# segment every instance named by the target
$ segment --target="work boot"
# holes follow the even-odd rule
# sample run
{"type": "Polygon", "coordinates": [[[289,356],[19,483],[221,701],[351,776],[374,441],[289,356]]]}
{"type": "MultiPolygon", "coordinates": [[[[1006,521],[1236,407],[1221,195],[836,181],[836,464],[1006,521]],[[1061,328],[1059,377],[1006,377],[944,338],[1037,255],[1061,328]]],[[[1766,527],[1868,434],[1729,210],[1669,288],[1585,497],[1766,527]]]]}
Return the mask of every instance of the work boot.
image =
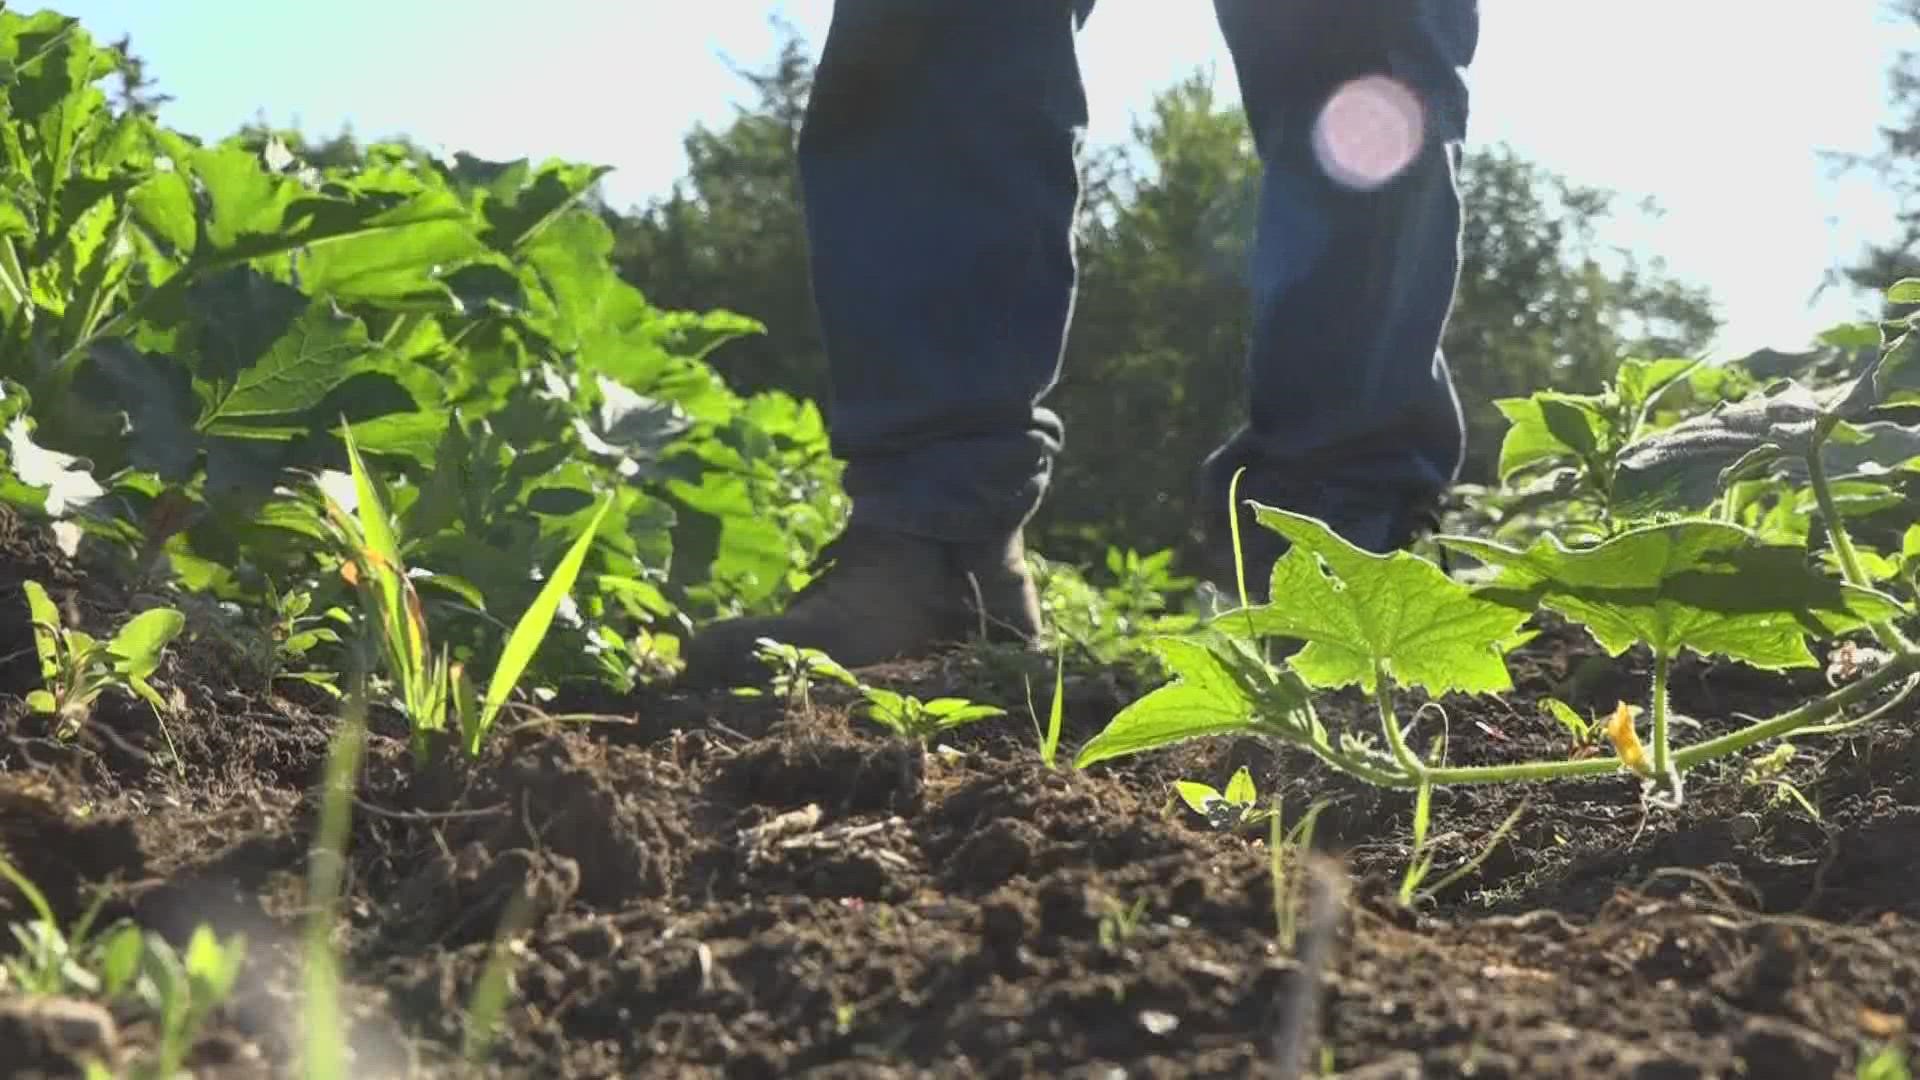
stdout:
{"type": "Polygon", "coordinates": [[[699,632],[688,642],[683,683],[694,686],[746,685],[764,680],[769,671],[754,655],[760,638],[822,651],[849,669],[921,655],[984,633],[989,640],[1027,640],[1039,633],[1039,598],[1026,566],[1024,544],[1019,535],[997,543],[955,544],[872,527],[851,526],[822,553],[823,571],[796,595],[781,615],[724,620],[699,632]]]}
{"type": "MultiPolygon", "coordinates": [[[[1291,546],[1285,538],[1257,521],[1248,501],[1316,518],[1356,547],[1381,555],[1406,548],[1439,528],[1438,500],[1395,489],[1371,490],[1347,483],[1305,478],[1258,478],[1250,471],[1240,480],[1239,497],[1241,545],[1249,603],[1268,603],[1273,567],[1291,546]]],[[[1207,556],[1204,575],[1237,604],[1238,588],[1227,495],[1232,474],[1224,472],[1224,463],[1210,457],[1199,478],[1198,497],[1205,501],[1200,517],[1207,556]]]]}

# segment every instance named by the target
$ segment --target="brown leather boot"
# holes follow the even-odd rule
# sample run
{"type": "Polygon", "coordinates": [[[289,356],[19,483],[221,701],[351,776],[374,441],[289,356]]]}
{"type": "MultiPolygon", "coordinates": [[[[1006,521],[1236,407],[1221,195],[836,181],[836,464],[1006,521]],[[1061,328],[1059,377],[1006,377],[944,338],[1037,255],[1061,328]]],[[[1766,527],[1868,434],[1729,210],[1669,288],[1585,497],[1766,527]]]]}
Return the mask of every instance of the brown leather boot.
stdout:
{"type": "Polygon", "coordinates": [[[823,651],[850,670],[894,659],[916,657],[984,633],[990,640],[1027,640],[1038,633],[1040,617],[1037,593],[1026,567],[1023,541],[1018,534],[1004,542],[969,545],[952,544],[888,530],[852,526],[821,554],[831,564],[795,597],[783,614],[721,621],[701,630],[688,642],[682,684],[699,687],[752,684],[765,680],[769,671],[754,655],[760,638],[823,651]]]}

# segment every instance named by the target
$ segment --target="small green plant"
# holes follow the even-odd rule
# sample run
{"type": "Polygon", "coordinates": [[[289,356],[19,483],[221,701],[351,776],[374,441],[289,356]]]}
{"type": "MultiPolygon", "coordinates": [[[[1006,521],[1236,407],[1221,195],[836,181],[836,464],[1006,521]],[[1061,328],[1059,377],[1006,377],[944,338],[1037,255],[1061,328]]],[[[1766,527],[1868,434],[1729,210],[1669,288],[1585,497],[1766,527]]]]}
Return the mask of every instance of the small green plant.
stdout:
{"type": "Polygon", "coordinates": [[[1495,403],[1511,422],[1501,448],[1498,471],[1503,484],[1523,475],[1535,478],[1525,509],[1536,512],[1556,503],[1576,516],[1569,526],[1602,537],[1615,528],[1614,486],[1620,459],[1654,421],[1657,404],[1666,395],[1685,383],[1701,362],[1683,357],[1654,360],[1626,359],[1601,393],[1577,394],[1553,390],[1539,391],[1527,397],[1498,399],[1495,403]]]}
{"type": "Polygon", "coordinates": [[[1820,812],[1795,783],[1783,775],[1796,754],[1796,749],[1791,742],[1783,742],[1770,752],[1753,760],[1742,773],[1742,781],[1751,786],[1771,788],[1772,793],[1767,801],[1770,807],[1789,802],[1795,803],[1815,822],[1822,820],[1820,812]]]}
{"type": "Polygon", "coordinates": [[[198,926],[190,937],[184,953],[178,952],[163,938],[127,924],[103,942],[101,953],[102,989],[112,999],[126,994],[142,1002],[157,1015],[160,1037],[156,1060],[135,1075],[161,1080],[178,1076],[209,1013],[229,998],[245,958],[246,937],[238,933],[223,941],[206,925],[198,926]]]}
{"type": "Polygon", "coordinates": [[[1146,896],[1140,896],[1129,906],[1124,907],[1117,901],[1110,898],[1106,900],[1106,911],[1099,920],[1097,932],[1099,945],[1105,951],[1115,951],[1128,942],[1138,930],[1144,915],[1147,901],[1146,896]]]}
{"type": "Polygon", "coordinates": [[[1109,546],[1104,566],[1111,583],[1097,585],[1076,567],[1030,555],[1046,624],[1061,647],[1069,645],[1092,662],[1103,665],[1136,664],[1144,658],[1143,646],[1154,635],[1184,632],[1197,624],[1197,617],[1173,609],[1172,598],[1193,587],[1195,580],[1172,573],[1172,550],[1145,554],[1109,546]]]}
{"type": "Polygon", "coordinates": [[[53,995],[76,991],[93,994],[100,985],[86,960],[89,930],[99,910],[99,900],[69,929],[62,931],[47,899],[37,886],[6,859],[0,855],[0,878],[15,887],[38,917],[30,923],[11,925],[10,931],[23,950],[0,965],[0,989],[18,988],[23,993],[53,995]]]}
{"type": "Polygon", "coordinates": [[[1174,787],[1181,800],[1193,811],[1206,819],[1211,827],[1218,830],[1236,830],[1257,826],[1276,814],[1276,810],[1261,808],[1258,803],[1258,794],[1250,770],[1243,765],[1231,777],[1224,791],[1219,791],[1204,783],[1186,780],[1174,781],[1174,787]]]}
{"type": "MultiPolygon", "coordinates": [[[[1678,806],[1687,770],[1775,739],[1822,731],[1883,715],[1920,685],[1920,654],[1898,626],[1914,609],[1880,587],[1848,533],[1824,456],[1827,446],[1886,445],[1893,465],[1920,458],[1920,432],[1872,427],[1885,409],[1920,405],[1920,315],[1915,315],[1853,382],[1832,395],[1737,404],[1637,439],[1660,381],[1651,367],[1634,375],[1646,385],[1621,398],[1633,408],[1605,415],[1573,404],[1537,409],[1538,429],[1564,447],[1570,429],[1588,433],[1596,455],[1584,461],[1591,483],[1604,488],[1605,514],[1570,543],[1549,531],[1522,547],[1497,540],[1442,535],[1439,545],[1478,562],[1471,586],[1410,551],[1377,554],[1356,547],[1316,518],[1253,504],[1257,522],[1288,541],[1271,574],[1271,604],[1249,604],[1242,571],[1240,608],[1216,615],[1193,632],[1154,641],[1174,679],[1122,710],[1076,757],[1078,767],[1196,737],[1239,733],[1282,740],[1367,783],[1414,790],[1414,855],[1401,891],[1404,900],[1443,886],[1422,887],[1433,866],[1428,848],[1432,788],[1451,784],[1504,784],[1625,773],[1638,779],[1649,804],[1678,806]],[[1546,610],[1581,626],[1610,658],[1638,649],[1651,657],[1651,747],[1642,744],[1635,722],[1641,710],[1623,702],[1604,727],[1614,755],[1590,753],[1593,724],[1548,705],[1577,741],[1567,759],[1458,766],[1444,763],[1444,733],[1423,756],[1397,713],[1402,691],[1496,695],[1513,689],[1505,658],[1536,633],[1526,624],[1546,610]],[[1871,632],[1878,651],[1853,650],[1833,691],[1725,734],[1676,748],[1673,730],[1692,722],[1674,712],[1669,694],[1674,662],[1688,653],[1772,671],[1819,667],[1808,641],[1838,642],[1871,632]],[[1728,483],[1755,470],[1796,463],[1805,474],[1838,577],[1826,572],[1807,540],[1790,541],[1688,506],[1712,502],[1728,483]],[[1350,687],[1369,698],[1379,719],[1379,738],[1356,729],[1329,731],[1313,707],[1313,693],[1350,687]],[[1263,646],[1273,638],[1300,646],[1277,665],[1263,646]],[[1865,716],[1828,723],[1864,706],[1865,716]]],[[[1920,281],[1902,283],[1906,293],[1920,298],[1920,281]]]]}
{"type": "Polygon", "coordinates": [[[268,580],[262,586],[258,603],[246,606],[189,595],[184,603],[195,628],[230,647],[269,692],[282,680],[293,680],[311,685],[338,699],[338,674],[316,663],[313,654],[321,648],[340,645],[340,632],[328,623],[351,629],[353,616],[337,605],[320,614],[311,614],[315,593],[309,588],[296,588],[283,591],[268,580]]]}
{"type": "Polygon", "coordinates": [[[71,737],[85,721],[98,697],[108,689],[120,689],[144,699],[159,715],[168,708],[147,679],[158,669],[165,648],[186,626],[183,614],[172,608],[153,608],[130,618],[110,640],[103,642],[78,629],[63,627],[58,609],[40,583],[30,580],[23,583],[32,622],[35,647],[40,663],[43,688],[28,693],[27,704],[37,712],[55,716],[61,737],[71,737]]]}
{"type": "Polygon", "coordinates": [[[1305,865],[1305,856],[1290,858],[1292,852],[1310,852],[1317,819],[1329,803],[1326,799],[1315,802],[1299,822],[1290,829],[1285,829],[1281,803],[1277,796],[1268,814],[1269,828],[1268,838],[1270,871],[1277,938],[1282,948],[1291,951],[1297,936],[1298,916],[1306,876],[1292,872],[1295,865],[1305,865]]]}
{"type": "Polygon", "coordinates": [[[863,685],[860,690],[866,701],[866,713],[869,718],[903,737],[925,743],[940,733],[983,719],[1005,715],[1005,710],[999,707],[975,703],[965,699],[949,697],[926,700],[907,694],[863,685]]]}
{"type": "Polygon", "coordinates": [[[237,933],[224,942],[205,924],[196,928],[182,954],[162,937],[124,920],[95,938],[89,933],[100,906],[99,900],[69,929],[62,931],[44,894],[4,857],[0,857],[0,876],[23,895],[38,918],[10,929],[23,950],[0,965],[0,988],[38,995],[76,994],[113,1001],[136,1000],[154,1013],[160,1037],[155,1062],[141,1062],[131,1075],[144,1079],[167,1080],[178,1075],[208,1014],[229,997],[245,957],[246,937],[237,933]]]}
{"type": "Polygon", "coordinates": [[[1056,653],[1054,690],[1047,723],[1043,728],[1033,707],[1031,685],[1027,686],[1028,710],[1035,726],[1038,743],[1038,753],[1043,765],[1050,770],[1056,768],[1058,748],[1063,724],[1064,696],[1064,640],[1056,653]]]}
{"type": "Polygon", "coordinates": [[[283,593],[269,581],[265,587],[263,614],[267,618],[257,648],[256,662],[263,672],[268,687],[283,678],[308,683],[338,698],[337,673],[323,669],[300,667],[317,647],[340,644],[339,633],[326,623],[350,624],[350,618],[344,610],[336,607],[319,614],[310,614],[314,594],[308,589],[294,589],[283,593]]]}
{"type": "Polygon", "coordinates": [[[1568,704],[1556,698],[1547,698],[1540,702],[1539,708],[1560,724],[1567,732],[1576,751],[1583,750],[1592,745],[1594,733],[1592,721],[1583,717],[1568,704]]]}
{"type": "Polygon", "coordinates": [[[399,688],[399,703],[411,726],[415,756],[424,759],[434,739],[447,731],[450,714],[458,726],[461,744],[468,756],[478,756],[484,738],[538,650],[561,605],[573,587],[611,500],[600,508],[548,578],[507,639],[483,699],[459,662],[452,661],[444,645],[436,654],[432,648],[424,608],[402,556],[398,533],[375,482],[365,467],[349,427],[343,424],[341,432],[348,456],[356,513],[348,511],[322,484],[320,491],[328,520],[343,556],[341,575],[358,589],[389,677],[399,688]]]}
{"type": "MultiPolygon", "coordinates": [[[[813,687],[817,682],[831,681],[856,689],[862,689],[860,682],[852,673],[822,650],[796,646],[762,637],[757,643],[756,657],[769,668],[771,688],[783,701],[785,710],[790,712],[797,706],[805,712],[811,713],[813,687]]],[[[758,695],[758,688],[743,688],[738,692],[746,696],[758,695]]]]}

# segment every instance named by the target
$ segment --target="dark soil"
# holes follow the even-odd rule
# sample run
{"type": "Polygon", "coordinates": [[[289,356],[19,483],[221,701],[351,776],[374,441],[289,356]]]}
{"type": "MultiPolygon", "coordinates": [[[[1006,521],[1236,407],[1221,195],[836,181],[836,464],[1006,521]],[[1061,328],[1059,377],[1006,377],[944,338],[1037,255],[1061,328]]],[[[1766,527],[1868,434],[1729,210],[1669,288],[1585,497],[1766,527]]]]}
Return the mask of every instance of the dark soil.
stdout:
{"type": "MultiPolygon", "coordinates": [[[[478,763],[448,757],[417,766],[391,717],[373,718],[357,791],[339,927],[352,1076],[1290,1076],[1279,1062],[1296,1051],[1312,1074],[1363,1077],[1850,1077],[1866,1047],[1920,1049],[1920,747],[1913,708],[1840,737],[1805,741],[1787,774],[1820,817],[1725,768],[1694,773],[1681,811],[1647,810],[1625,777],[1525,789],[1454,789],[1435,794],[1436,878],[1474,854],[1523,799],[1529,808],[1479,871],[1410,911],[1394,900],[1409,853],[1411,797],[1374,791],[1250,740],[1209,740],[1080,773],[1038,762],[1023,678],[1044,712],[1051,659],[978,651],[865,674],[878,685],[992,701],[1010,710],[923,754],[859,717],[844,694],[819,691],[810,706],[655,690],[628,701],[571,702],[606,719],[528,727],[498,737],[478,763]],[[1261,835],[1220,833],[1169,796],[1174,778],[1223,784],[1244,763],[1294,822],[1323,799],[1293,948],[1277,939],[1272,865],[1261,835]],[[465,1011],[504,927],[518,941],[504,1029],[486,1066],[460,1063],[465,1011]]],[[[300,1055],[306,876],[329,740],[343,721],[318,693],[265,694],[214,644],[185,644],[155,680],[175,706],[163,730],[147,706],[108,695],[77,740],[60,741],[17,698],[36,682],[30,657],[0,664],[0,848],[69,920],[105,888],[101,924],[129,916],[182,944],[200,922],[249,938],[241,987],[208,1027],[190,1060],[199,1076],[294,1075],[300,1055]]],[[[1518,691],[1505,699],[1444,701],[1455,762],[1563,755],[1565,734],[1533,704],[1551,692],[1592,713],[1644,695],[1643,663],[1600,661],[1579,633],[1557,628],[1513,660],[1518,691]]],[[[55,1075],[83,1052],[150,1045],[151,1017],[0,995],[0,1075],[55,1075]]],[[[30,646],[17,581],[32,575],[92,629],[111,627],[136,601],[99,588],[26,528],[0,520],[0,657],[30,646]]],[[[1711,733],[1792,705],[1823,685],[1819,673],[1782,678],[1689,663],[1676,670],[1675,706],[1711,733]]],[[[1143,688],[1115,673],[1070,683],[1065,756],[1143,688]]],[[[1359,700],[1327,701],[1328,722],[1367,723],[1359,700]]],[[[17,895],[0,885],[0,923],[32,917],[17,895]]]]}

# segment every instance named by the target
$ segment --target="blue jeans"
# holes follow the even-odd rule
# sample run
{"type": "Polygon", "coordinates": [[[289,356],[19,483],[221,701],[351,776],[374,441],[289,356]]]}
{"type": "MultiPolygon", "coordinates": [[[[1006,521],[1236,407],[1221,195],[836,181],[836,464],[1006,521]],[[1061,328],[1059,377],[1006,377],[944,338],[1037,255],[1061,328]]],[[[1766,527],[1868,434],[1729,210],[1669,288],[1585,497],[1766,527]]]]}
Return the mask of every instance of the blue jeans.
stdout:
{"type": "MultiPolygon", "coordinates": [[[[837,0],[799,143],[799,170],[816,304],[831,369],[828,414],[855,521],[960,543],[993,540],[1021,527],[1042,499],[1065,435],[1060,417],[1041,404],[1057,379],[1077,285],[1072,230],[1080,193],[1076,157],[1088,113],[1074,46],[1095,0],[837,0]]],[[[1453,482],[1465,446],[1461,412],[1439,341],[1458,278],[1460,209],[1454,176],[1469,105],[1464,73],[1478,42],[1478,0],[1214,0],[1264,173],[1251,268],[1250,410],[1245,427],[1208,461],[1214,483],[1244,464],[1243,494],[1285,504],[1303,476],[1352,498],[1382,502],[1432,498],[1453,482]],[[1354,149],[1353,138],[1377,128],[1328,102],[1336,100],[1390,118],[1417,114],[1417,134],[1354,149]]]]}

